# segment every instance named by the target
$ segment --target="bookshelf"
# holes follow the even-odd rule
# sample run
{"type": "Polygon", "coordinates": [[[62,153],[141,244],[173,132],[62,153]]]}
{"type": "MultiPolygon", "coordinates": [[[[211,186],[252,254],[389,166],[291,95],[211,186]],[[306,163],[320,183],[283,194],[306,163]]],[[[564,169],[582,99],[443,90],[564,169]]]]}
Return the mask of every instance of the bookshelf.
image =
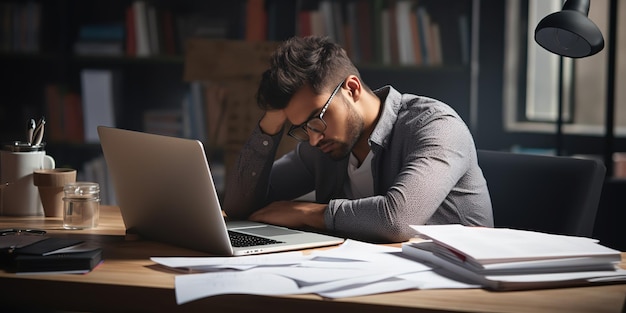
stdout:
{"type": "MultiPolygon", "coordinates": [[[[145,112],[177,110],[190,89],[190,82],[184,81],[184,40],[191,37],[218,38],[254,41],[279,41],[294,35],[328,35],[344,46],[355,60],[367,84],[374,89],[390,83],[402,91],[434,97],[449,103],[467,120],[471,114],[470,104],[472,79],[471,64],[471,24],[476,12],[471,0],[353,0],[335,1],[313,0],[245,0],[223,1],[165,0],[97,0],[91,1],[69,0],[36,0],[30,1],[0,0],[0,19],[2,27],[0,58],[4,91],[0,96],[0,142],[22,139],[28,118],[45,115],[50,118],[50,100],[46,92],[51,86],[82,101],[84,88],[80,73],[87,69],[113,72],[117,78],[116,102],[113,107],[115,126],[143,131],[145,112]],[[147,29],[155,28],[158,40],[159,45],[141,44],[136,29],[129,26],[138,24],[136,11],[144,8],[147,29]],[[418,23],[431,34],[430,40],[422,38],[411,26],[418,23]],[[33,29],[25,30],[14,24],[19,19],[32,21],[33,29]],[[36,42],[26,47],[16,46],[21,37],[36,42]],[[150,22],[150,15],[157,16],[156,28],[150,22]],[[30,14],[15,12],[33,10],[30,14]]],[[[100,154],[99,144],[87,141],[74,130],[46,136],[48,149],[61,164],[81,169],[82,163],[100,154]]],[[[81,119],[82,112],[66,113],[66,119],[81,119]]]]}

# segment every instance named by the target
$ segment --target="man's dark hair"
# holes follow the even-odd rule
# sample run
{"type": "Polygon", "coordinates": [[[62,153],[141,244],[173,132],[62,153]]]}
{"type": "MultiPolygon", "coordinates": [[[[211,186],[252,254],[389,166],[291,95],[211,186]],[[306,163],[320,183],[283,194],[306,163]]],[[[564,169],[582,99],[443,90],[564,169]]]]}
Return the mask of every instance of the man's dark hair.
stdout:
{"type": "Polygon", "coordinates": [[[355,75],[361,79],[359,72],[351,61],[342,47],[325,37],[293,37],[287,40],[274,52],[270,61],[270,68],[264,72],[257,93],[257,103],[262,110],[278,110],[286,107],[293,94],[303,86],[308,84],[316,94],[321,94],[324,90],[333,88],[344,79],[350,75],[355,75]]]}

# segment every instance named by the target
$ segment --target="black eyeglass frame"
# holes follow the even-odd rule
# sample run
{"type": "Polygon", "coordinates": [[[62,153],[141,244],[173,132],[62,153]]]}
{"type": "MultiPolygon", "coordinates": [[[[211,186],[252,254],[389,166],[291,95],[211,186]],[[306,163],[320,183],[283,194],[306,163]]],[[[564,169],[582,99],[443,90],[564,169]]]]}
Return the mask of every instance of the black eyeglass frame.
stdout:
{"type": "Polygon", "coordinates": [[[343,81],[337,85],[324,105],[321,110],[320,114],[316,116],[312,117],[305,122],[299,125],[295,125],[291,126],[288,132],[288,135],[296,140],[301,142],[308,141],[310,137],[307,132],[310,130],[319,134],[324,133],[327,128],[327,123],[323,120],[323,116],[328,108],[334,97],[340,89],[344,82],[343,81]],[[310,125],[312,121],[317,119],[320,120],[323,126],[322,129],[318,129],[310,125]],[[299,130],[303,131],[300,133],[296,132],[299,130]]]}

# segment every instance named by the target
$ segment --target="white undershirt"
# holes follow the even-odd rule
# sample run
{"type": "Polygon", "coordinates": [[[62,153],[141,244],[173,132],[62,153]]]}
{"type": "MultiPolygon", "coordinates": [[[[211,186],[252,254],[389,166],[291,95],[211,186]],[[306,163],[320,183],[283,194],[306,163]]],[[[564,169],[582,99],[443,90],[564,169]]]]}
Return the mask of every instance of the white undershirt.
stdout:
{"type": "Polygon", "coordinates": [[[368,197],[374,195],[373,176],[372,178],[371,162],[374,154],[370,151],[361,165],[359,167],[358,160],[353,154],[350,154],[349,162],[347,170],[348,176],[348,180],[344,186],[344,190],[349,199],[358,199],[368,197]]]}

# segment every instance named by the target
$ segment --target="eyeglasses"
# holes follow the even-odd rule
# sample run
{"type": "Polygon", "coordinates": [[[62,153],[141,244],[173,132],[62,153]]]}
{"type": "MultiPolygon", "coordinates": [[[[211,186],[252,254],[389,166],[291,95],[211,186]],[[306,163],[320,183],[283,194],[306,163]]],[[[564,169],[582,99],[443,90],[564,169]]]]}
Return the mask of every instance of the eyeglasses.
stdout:
{"type": "Polygon", "coordinates": [[[0,229],[0,236],[17,235],[45,235],[46,231],[45,230],[37,229],[0,229]]]}
{"type": "Polygon", "coordinates": [[[303,124],[297,125],[293,125],[288,132],[288,135],[301,142],[310,140],[309,131],[312,131],[316,133],[321,134],[326,130],[327,126],[326,122],[323,120],[323,116],[328,108],[332,100],[343,84],[343,81],[334,89],[329,98],[324,105],[319,115],[311,118],[303,124]]]}

